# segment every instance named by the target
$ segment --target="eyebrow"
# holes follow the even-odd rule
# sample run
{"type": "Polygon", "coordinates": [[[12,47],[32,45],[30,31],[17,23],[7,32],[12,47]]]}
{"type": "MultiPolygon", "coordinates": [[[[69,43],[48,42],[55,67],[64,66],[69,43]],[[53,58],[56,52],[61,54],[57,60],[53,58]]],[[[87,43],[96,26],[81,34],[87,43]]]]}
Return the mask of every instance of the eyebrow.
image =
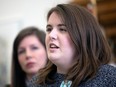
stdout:
{"type": "MultiPolygon", "coordinates": [[[[66,25],[64,24],[59,24],[56,26],[65,26],[66,28],[66,25]]],[[[49,23],[46,27],[47,29],[47,27],[51,27],[51,25],[49,23]]]]}

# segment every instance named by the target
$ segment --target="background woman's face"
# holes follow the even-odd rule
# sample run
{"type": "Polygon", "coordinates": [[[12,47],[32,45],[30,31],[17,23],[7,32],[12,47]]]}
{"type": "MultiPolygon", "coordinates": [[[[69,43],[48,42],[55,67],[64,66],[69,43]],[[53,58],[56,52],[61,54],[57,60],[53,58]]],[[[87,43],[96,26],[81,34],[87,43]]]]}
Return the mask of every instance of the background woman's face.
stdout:
{"type": "Polygon", "coordinates": [[[62,22],[60,17],[54,12],[50,15],[50,16],[48,20],[48,22],[46,28],[47,28],[46,31],[47,31],[46,38],[46,44],[48,57],[53,63],[58,64],[70,64],[74,62],[74,58],[76,50],[75,52],[75,49],[74,44],[71,39],[67,30],[66,25],[62,22]]]}
{"type": "Polygon", "coordinates": [[[18,59],[20,64],[22,68],[28,75],[32,75],[37,73],[39,69],[43,68],[45,65],[47,61],[46,51],[44,47],[41,42],[40,42],[36,36],[32,35],[25,37],[21,42],[19,45],[18,50],[18,59]]]}

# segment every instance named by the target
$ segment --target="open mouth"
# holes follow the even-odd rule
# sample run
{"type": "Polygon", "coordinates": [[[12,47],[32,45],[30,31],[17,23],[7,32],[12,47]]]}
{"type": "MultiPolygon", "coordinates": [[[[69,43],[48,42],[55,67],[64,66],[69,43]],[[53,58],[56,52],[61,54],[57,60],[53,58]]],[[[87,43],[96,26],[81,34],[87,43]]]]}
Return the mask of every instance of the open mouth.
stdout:
{"type": "Polygon", "coordinates": [[[56,44],[52,43],[49,45],[49,48],[54,49],[58,49],[59,48],[56,44]]]}

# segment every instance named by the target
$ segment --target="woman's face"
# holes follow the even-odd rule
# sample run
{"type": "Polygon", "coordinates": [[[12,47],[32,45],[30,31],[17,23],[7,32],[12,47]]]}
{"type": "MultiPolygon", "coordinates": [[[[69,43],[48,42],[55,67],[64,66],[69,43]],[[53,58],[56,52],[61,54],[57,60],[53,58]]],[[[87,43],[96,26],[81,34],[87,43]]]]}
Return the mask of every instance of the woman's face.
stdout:
{"type": "Polygon", "coordinates": [[[48,57],[50,60],[51,61],[55,64],[58,65],[58,64],[62,65],[66,65],[73,64],[75,61],[75,54],[76,50],[74,44],[71,39],[67,30],[66,25],[62,22],[60,17],[54,12],[50,15],[50,16],[47,23],[46,30],[47,34],[46,35],[46,44],[48,57]]]}
{"type": "Polygon", "coordinates": [[[18,60],[21,66],[24,71],[25,73],[26,71],[27,76],[31,76],[32,74],[32,76],[38,72],[38,70],[42,68],[46,65],[47,59],[46,51],[44,47],[41,42],[40,42],[36,36],[32,35],[31,35],[29,36],[28,36],[23,39],[19,45],[18,50],[18,60]]]}

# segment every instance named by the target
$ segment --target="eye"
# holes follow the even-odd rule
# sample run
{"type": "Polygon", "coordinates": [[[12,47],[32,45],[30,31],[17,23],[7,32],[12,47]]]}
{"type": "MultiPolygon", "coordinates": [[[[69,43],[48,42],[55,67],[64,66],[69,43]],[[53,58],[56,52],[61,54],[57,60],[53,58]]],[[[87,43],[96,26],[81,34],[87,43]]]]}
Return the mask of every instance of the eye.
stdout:
{"type": "Polygon", "coordinates": [[[18,53],[19,55],[24,53],[26,51],[23,49],[21,50],[19,50],[18,53]]]}
{"type": "Polygon", "coordinates": [[[52,28],[48,27],[47,29],[46,27],[46,32],[48,32],[48,33],[52,31],[52,28]]]}
{"type": "Polygon", "coordinates": [[[63,28],[59,28],[60,31],[63,32],[67,32],[67,30],[63,28]]]}
{"type": "Polygon", "coordinates": [[[32,50],[36,50],[40,48],[36,46],[32,46],[31,48],[32,50]]]}

